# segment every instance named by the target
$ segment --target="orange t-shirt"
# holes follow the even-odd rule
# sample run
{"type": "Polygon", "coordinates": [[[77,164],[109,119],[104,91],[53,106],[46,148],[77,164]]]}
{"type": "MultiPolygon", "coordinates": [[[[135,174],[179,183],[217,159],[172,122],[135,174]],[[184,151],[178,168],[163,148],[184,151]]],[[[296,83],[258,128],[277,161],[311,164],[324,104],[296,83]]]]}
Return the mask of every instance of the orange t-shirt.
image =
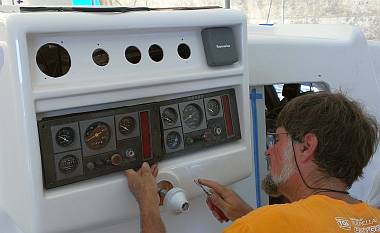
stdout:
{"type": "Polygon", "coordinates": [[[315,233],[348,233],[352,232],[359,233],[371,233],[380,232],[380,210],[370,206],[365,203],[351,204],[322,195],[314,195],[305,199],[289,204],[272,205],[263,207],[255,210],[244,216],[238,219],[231,225],[224,230],[224,233],[315,233]]]}

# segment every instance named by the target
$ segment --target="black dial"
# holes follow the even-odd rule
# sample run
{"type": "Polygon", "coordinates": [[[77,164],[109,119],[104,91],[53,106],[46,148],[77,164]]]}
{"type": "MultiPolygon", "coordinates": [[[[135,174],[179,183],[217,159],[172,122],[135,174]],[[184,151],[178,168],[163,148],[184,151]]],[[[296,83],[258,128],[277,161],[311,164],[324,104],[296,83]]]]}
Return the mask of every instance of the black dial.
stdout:
{"type": "Polygon", "coordinates": [[[125,135],[129,134],[133,132],[136,126],[136,122],[134,118],[130,116],[125,116],[127,117],[123,117],[119,122],[119,130],[121,134],[125,135]]]}
{"type": "Polygon", "coordinates": [[[182,113],[184,122],[189,128],[194,129],[198,127],[199,127],[202,122],[203,118],[203,114],[202,110],[199,105],[195,104],[191,103],[193,104],[188,104],[184,109],[182,113]]]}
{"type": "Polygon", "coordinates": [[[215,99],[212,99],[207,102],[207,113],[208,111],[209,115],[214,116],[218,115],[220,111],[220,106],[219,102],[215,99]]]}
{"type": "Polygon", "coordinates": [[[181,136],[178,132],[174,131],[173,131],[166,135],[166,141],[167,147],[171,149],[175,149],[179,147],[182,141],[181,138],[181,136]]]}
{"type": "Polygon", "coordinates": [[[108,143],[110,140],[111,135],[110,128],[106,123],[102,122],[98,122],[92,123],[86,130],[84,137],[84,140],[86,144],[90,149],[95,150],[101,149],[105,147],[108,143]]]}
{"type": "Polygon", "coordinates": [[[173,108],[169,107],[165,109],[164,110],[162,113],[162,120],[164,125],[168,127],[176,125],[176,124],[178,120],[178,114],[176,110],[173,108]]]}
{"type": "Polygon", "coordinates": [[[75,136],[75,132],[73,128],[69,127],[65,127],[60,129],[59,129],[56,134],[55,137],[56,142],[59,146],[66,147],[70,145],[74,142],[75,136]]]}
{"type": "Polygon", "coordinates": [[[59,161],[58,166],[59,169],[62,173],[67,174],[71,173],[75,171],[79,164],[79,162],[77,158],[75,156],[71,155],[66,155],[59,161]]]}

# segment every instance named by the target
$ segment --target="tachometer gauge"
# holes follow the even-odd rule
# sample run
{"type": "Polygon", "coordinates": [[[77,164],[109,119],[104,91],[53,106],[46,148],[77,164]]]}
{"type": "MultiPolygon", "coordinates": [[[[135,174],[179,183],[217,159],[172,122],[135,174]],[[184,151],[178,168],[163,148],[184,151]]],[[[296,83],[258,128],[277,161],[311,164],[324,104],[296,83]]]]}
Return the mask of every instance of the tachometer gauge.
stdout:
{"type": "Polygon", "coordinates": [[[168,133],[166,137],[166,144],[169,149],[175,149],[179,147],[182,141],[181,139],[181,135],[177,132],[175,131],[171,131],[173,132],[168,133]]]}
{"type": "Polygon", "coordinates": [[[70,127],[66,127],[59,129],[56,134],[55,137],[56,142],[59,146],[66,147],[70,145],[74,142],[75,134],[74,129],[70,127]]]}
{"type": "Polygon", "coordinates": [[[177,112],[174,108],[170,107],[167,108],[163,110],[162,115],[163,124],[168,127],[176,125],[177,119],[178,121],[178,116],[177,112]]]}
{"type": "Polygon", "coordinates": [[[110,140],[111,134],[109,126],[106,123],[98,121],[100,122],[95,122],[90,125],[85,131],[84,140],[86,144],[90,149],[95,150],[101,149],[105,147],[108,143],[110,140]]]}
{"type": "Polygon", "coordinates": [[[220,106],[219,102],[215,99],[212,99],[207,102],[207,111],[209,115],[214,116],[218,115],[220,111],[220,106]]]}
{"type": "Polygon", "coordinates": [[[199,105],[192,103],[193,104],[188,104],[183,110],[182,114],[184,123],[190,128],[193,129],[199,127],[202,122],[203,118],[203,115],[202,110],[199,105]]]}
{"type": "Polygon", "coordinates": [[[125,135],[129,134],[134,131],[134,130],[136,126],[136,122],[134,118],[130,116],[124,116],[119,122],[119,123],[118,127],[121,134],[125,135]]]}

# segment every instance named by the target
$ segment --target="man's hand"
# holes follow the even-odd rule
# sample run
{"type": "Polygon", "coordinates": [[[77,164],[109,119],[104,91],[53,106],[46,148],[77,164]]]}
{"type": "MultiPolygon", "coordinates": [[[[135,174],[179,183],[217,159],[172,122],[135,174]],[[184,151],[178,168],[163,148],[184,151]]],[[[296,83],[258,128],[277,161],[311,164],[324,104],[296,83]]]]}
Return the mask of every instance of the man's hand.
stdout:
{"type": "MultiPolygon", "coordinates": [[[[245,215],[254,209],[250,206],[239,197],[236,193],[214,181],[209,180],[205,179],[198,179],[199,183],[208,187],[212,190],[210,190],[211,194],[210,199],[213,204],[221,210],[228,219],[235,220],[245,215]]],[[[214,216],[220,221],[223,219],[219,219],[219,214],[212,211],[214,216]]]]}
{"type": "Polygon", "coordinates": [[[155,178],[158,173],[158,169],[156,165],[154,165],[150,168],[148,163],[144,162],[141,168],[136,172],[130,168],[124,172],[128,179],[128,185],[130,190],[133,194],[135,198],[139,205],[140,211],[141,233],[165,233],[165,227],[163,223],[160,215],[159,206],[160,199],[158,194],[157,189],[155,178]]]}
{"type": "Polygon", "coordinates": [[[140,209],[145,206],[150,207],[158,207],[160,199],[157,192],[157,188],[155,178],[157,176],[158,170],[157,165],[152,165],[152,168],[150,168],[148,163],[144,162],[141,168],[136,172],[132,169],[125,170],[125,174],[128,179],[128,185],[130,190],[133,194],[135,198],[139,205],[140,209]]]}

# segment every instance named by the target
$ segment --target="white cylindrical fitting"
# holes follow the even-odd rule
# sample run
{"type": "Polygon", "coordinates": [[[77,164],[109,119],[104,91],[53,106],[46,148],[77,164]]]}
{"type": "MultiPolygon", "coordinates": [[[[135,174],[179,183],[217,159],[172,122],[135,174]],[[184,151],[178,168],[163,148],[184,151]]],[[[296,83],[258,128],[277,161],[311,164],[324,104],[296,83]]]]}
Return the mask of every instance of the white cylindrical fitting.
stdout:
{"type": "Polygon", "coordinates": [[[176,187],[174,187],[167,192],[164,199],[164,206],[173,213],[178,214],[188,211],[189,207],[189,203],[186,197],[184,190],[180,188],[176,187]]]}

